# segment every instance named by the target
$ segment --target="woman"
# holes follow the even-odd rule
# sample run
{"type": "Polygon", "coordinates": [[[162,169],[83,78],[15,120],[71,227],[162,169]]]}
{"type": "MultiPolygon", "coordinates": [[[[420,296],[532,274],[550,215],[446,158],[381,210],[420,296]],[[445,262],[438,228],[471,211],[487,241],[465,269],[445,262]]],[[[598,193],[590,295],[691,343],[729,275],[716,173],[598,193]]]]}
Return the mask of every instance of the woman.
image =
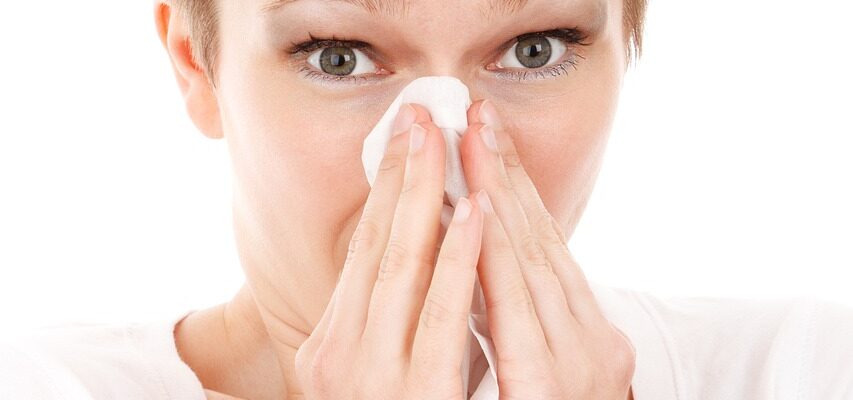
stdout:
{"type": "Polygon", "coordinates": [[[642,0],[502,1],[323,1],[317,0],[155,1],[155,20],[191,118],[205,136],[227,139],[235,174],[233,227],[247,283],[227,302],[208,309],[184,313],[171,320],[146,326],[81,328],[47,334],[4,354],[4,386],[12,398],[226,398],[267,399],[468,398],[488,376],[483,349],[475,348],[467,378],[460,371],[468,332],[467,315],[476,274],[483,286],[497,358],[497,385],[502,398],[546,399],[853,399],[853,311],[803,299],[753,301],[699,298],[666,300],[629,290],[604,288],[587,281],[566,245],[586,205],[601,164],[624,73],[639,44],[644,4],[642,0]],[[473,100],[461,149],[470,196],[458,202],[448,231],[440,230],[443,143],[427,110],[417,104],[403,107],[374,188],[365,183],[359,159],[362,141],[401,88],[416,77],[429,75],[454,75],[469,87],[473,100]]]}

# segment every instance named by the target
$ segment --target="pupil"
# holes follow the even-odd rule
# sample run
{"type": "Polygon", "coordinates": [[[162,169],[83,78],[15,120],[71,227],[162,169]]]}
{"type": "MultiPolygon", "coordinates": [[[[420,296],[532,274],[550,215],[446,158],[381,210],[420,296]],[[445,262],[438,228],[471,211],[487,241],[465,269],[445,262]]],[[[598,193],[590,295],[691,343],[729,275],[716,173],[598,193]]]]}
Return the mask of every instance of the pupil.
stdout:
{"type": "Polygon", "coordinates": [[[340,66],[343,62],[343,57],[339,55],[333,55],[332,58],[332,64],[336,66],[340,66]]]}
{"type": "Polygon", "coordinates": [[[542,48],[541,44],[537,44],[532,46],[528,46],[526,49],[530,49],[525,51],[526,55],[534,57],[541,52],[542,48]]]}
{"type": "Polygon", "coordinates": [[[519,40],[516,46],[516,56],[522,65],[528,68],[536,68],[545,65],[549,60],[551,53],[551,48],[550,44],[546,38],[542,36],[535,36],[533,37],[529,37],[519,40]]]}

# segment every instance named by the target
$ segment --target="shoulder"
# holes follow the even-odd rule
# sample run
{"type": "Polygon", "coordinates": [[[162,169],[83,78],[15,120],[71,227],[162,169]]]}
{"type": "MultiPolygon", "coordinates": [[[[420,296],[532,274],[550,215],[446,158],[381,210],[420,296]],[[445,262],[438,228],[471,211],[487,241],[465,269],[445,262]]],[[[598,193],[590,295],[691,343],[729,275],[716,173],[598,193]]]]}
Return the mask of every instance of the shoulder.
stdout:
{"type": "Polygon", "coordinates": [[[0,343],[0,398],[57,399],[109,399],[113,398],[134,399],[205,399],[199,380],[186,364],[182,362],[174,345],[173,330],[175,319],[165,321],[119,325],[93,324],[69,324],[29,331],[0,343]]]}
{"type": "Polygon", "coordinates": [[[817,301],[813,310],[804,323],[806,331],[803,335],[804,341],[800,355],[793,360],[799,363],[791,367],[800,370],[800,382],[799,389],[803,399],[853,399],[853,307],[825,301],[817,301]]]}
{"type": "MultiPolygon", "coordinates": [[[[666,362],[671,376],[658,375],[659,379],[671,379],[676,399],[717,399],[740,398],[763,399],[853,399],[853,307],[830,302],[811,296],[750,299],[719,297],[669,297],[655,296],[646,292],[617,288],[600,288],[600,305],[618,320],[628,321],[630,328],[639,325],[631,320],[645,320],[645,326],[654,328],[641,331],[644,335],[658,338],[638,338],[644,343],[663,343],[656,348],[665,353],[655,357],[666,362]],[[613,308],[621,305],[643,315],[626,317],[613,308]]],[[[638,370],[643,367],[640,362],[642,349],[638,348],[638,370]]]]}
{"type": "Polygon", "coordinates": [[[7,343],[0,343],[0,398],[7,399],[19,398],[36,399],[60,399],[64,396],[71,398],[84,399],[88,398],[84,387],[66,370],[58,366],[47,357],[37,348],[33,348],[28,341],[17,339],[7,343]]]}

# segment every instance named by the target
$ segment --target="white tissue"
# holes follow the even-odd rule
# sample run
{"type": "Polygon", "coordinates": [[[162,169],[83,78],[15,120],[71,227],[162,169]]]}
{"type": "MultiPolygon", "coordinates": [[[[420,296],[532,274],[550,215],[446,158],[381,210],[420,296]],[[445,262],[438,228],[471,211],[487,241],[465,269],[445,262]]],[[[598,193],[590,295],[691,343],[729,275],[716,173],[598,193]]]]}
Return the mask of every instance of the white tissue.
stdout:
{"type": "Polygon", "coordinates": [[[468,125],[466,112],[471,103],[468,88],[457,78],[446,76],[428,76],[415,79],[408,84],[395,99],[377,124],[364,140],[362,159],[369,184],[372,186],[388,142],[393,134],[392,127],[400,106],[404,103],[418,103],[428,109],[432,120],[442,131],[446,144],[445,189],[451,204],[455,207],[459,198],[468,195],[468,189],[462,172],[461,159],[459,153],[459,144],[461,137],[468,125]]]}
{"type": "MultiPolygon", "coordinates": [[[[451,204],[455,207],[459,198],[469,194],[462,168],[459,146],[461,136],[467,128],[467,109],[472,103],[467,86],[455,77],[445,76],[429,76],[418,78],[410,82],[395,99],[373,129],[364,140],[362,159],[368,182],[372,186],[392,133],[393,124],[401,103],[417,103],[427,108],[433,121],[441,130],[445,139],[446,146],[445,191],[451,204]]],[[[467,394],[471,354],[479,351],[471,348],[472,338],[476,338],[489,366],[471,400],[498,400],[498,394],[495,364],[495,349],[489,332],[483,293],[477,276],[475,282],[469,324],[470,332],[462,366],[463,384],[467,394]]],[[[446,222],[442,220],[442,225],[447,226],[446,222]]]]}

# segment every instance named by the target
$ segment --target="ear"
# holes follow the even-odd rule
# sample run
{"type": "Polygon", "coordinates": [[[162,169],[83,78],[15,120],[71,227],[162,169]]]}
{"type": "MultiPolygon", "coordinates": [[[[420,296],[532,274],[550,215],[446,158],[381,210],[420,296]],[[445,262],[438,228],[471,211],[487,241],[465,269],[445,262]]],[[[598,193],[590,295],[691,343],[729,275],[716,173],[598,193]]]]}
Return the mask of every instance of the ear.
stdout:
{"type": "Polygon", "coordinates": [[[215,93],[203,69],[198,66],[193,59],[189,31],[184,21],[172,7],[168,0],[154,0],[154,14],[156,26],[161,43],[167,51],[178,84],[183,96],[188,114],[195,125],[205,136],[215,139],[221,139],[223,135],[219,109],[215,93]]]}

